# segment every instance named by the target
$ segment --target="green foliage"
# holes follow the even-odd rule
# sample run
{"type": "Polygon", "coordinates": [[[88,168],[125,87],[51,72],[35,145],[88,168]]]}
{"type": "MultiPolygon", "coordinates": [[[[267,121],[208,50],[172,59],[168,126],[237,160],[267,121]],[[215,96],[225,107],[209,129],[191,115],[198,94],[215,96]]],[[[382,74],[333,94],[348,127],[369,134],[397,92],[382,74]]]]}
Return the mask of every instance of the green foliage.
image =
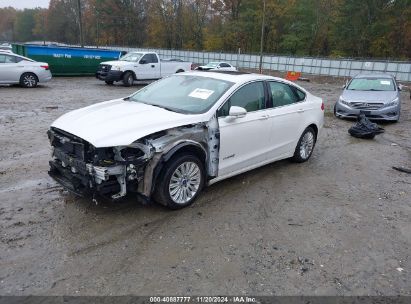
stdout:
{"type": "MultiPolygon", "coordinates": [[[[263,14],[263,0],[81,0],[85,43],[91,45],[107,45],[146,46],[164,48],[238,52],[239,47],[243,52],[259,52],[263,14]]],[[[265,53],[289,54],[307,56],[353,57],[411,58],[411,0],[265,0],[266,4],[263,48],[265,53]]],[[[9,8],[0,9],[0,39],[20,41],[43,40],[71,43],[79,43],[79,25],[77,0],[51,0],[49,9],[45,10],[40,9],[19,11],[9,8]]]]}

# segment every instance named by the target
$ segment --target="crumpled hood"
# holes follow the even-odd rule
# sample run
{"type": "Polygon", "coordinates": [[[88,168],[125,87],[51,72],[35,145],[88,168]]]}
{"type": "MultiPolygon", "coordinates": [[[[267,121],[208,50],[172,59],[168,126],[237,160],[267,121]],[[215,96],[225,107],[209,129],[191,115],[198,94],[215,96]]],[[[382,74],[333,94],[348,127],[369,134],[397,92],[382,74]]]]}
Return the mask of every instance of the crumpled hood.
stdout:
{"type": "Polygon", "coordinates": [[[365,102],[388,103],[394,100],[397,96],[397,92],[395,91],[362,91],[348,90],[344,90],[342,97],[345,100],[349,102],[365,102]]]}
{"type": "Polygon", "coordinates": [[[204,115],[189,115],[172,112],[161,108],[137,102],[129,101],[125,101],[122,99],[118,99],[92,105],[87,107],[72,111],[62,116],[53,122],[51,126],[65,131],[83,139],[89,142],[96,147],[103,147],[126,146],[139,139],[150,134],[164,130],[189,124],[198,123],[204,121],[204,115]]]}

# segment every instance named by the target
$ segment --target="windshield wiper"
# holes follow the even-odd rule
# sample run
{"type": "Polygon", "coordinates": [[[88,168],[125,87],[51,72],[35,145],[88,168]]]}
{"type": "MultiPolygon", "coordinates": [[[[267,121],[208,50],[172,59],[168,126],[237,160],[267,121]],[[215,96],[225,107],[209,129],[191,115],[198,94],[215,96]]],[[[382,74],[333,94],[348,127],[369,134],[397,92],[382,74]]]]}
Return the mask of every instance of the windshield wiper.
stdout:
{"type": "Polygon", "coordinates": [[[129,96],[122,99],[125,101],[128,101],[132,98],[129,96]]]}

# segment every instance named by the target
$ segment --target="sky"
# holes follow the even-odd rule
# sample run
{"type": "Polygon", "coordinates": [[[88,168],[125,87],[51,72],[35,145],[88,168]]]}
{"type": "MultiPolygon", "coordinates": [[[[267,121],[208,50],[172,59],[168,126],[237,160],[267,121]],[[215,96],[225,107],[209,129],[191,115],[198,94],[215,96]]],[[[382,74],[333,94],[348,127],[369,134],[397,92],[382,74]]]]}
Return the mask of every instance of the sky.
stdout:
{"type": "Polygon", "coordinates": [[[0,8],[6,7],[10,6],[16,8],[16,9],[33,8],[37,7],[48,8],[48,7],[50,0],[0,0],[0,8]]]}

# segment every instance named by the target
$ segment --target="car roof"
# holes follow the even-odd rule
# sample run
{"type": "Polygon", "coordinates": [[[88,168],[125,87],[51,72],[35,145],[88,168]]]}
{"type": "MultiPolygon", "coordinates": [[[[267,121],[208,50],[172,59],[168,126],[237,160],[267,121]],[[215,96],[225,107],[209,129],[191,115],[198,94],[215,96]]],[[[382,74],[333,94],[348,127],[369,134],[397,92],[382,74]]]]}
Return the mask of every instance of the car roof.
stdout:
{"type": "Polygon", "coordinates": [[[386,73],[362,73],[357,75],[353,78],[383,78],[391,79],[395,78],[391,75],[386,73]]]}
{"type": "Polygon", "coordinates": [[[195,70],[184,73],[186,74],[199,76],[217,79],[231,82],[239,84],[255,80],[275,80],[299,86],[294,83],[292,83],[282,78],[279,78],[267,75],[252,73],[241,72],[235,71],[199,71],[195,70]]]}

